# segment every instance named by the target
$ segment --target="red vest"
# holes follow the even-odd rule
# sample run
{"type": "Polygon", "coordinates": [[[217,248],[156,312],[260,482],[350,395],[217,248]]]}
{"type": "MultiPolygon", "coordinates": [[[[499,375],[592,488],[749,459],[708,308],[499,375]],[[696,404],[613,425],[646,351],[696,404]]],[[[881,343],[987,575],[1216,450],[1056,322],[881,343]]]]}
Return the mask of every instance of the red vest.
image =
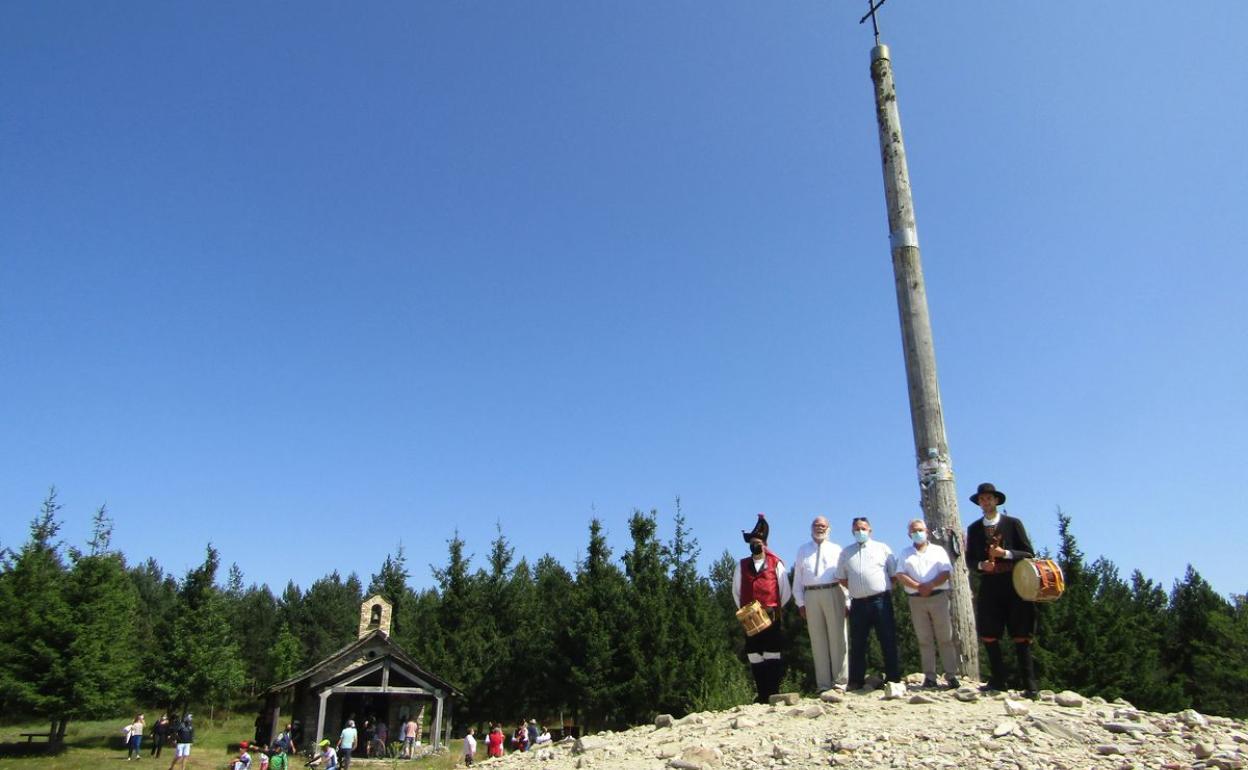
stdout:
{"type": "Polygon", "coordinates": [[[763,568],[755,574],[754,561],[753,556],[742,559],[740,563],[741,585],[740,606],[746,606],[756,599],[765,607],[777,607],[781,604],[777,570],[777,565],[780,561],[779,557],[765,548],[763,568]]]}

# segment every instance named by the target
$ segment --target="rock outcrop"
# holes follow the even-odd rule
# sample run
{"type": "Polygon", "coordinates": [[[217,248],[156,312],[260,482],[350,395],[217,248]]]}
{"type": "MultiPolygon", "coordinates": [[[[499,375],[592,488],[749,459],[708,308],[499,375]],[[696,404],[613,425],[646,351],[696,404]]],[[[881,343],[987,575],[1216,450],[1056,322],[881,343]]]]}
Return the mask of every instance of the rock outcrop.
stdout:
{"type": "Polygon", "coordinates": [[[905,695],[891,690],[849,693],[830,698],[776,697],[771,704],[739,706],[727,711],[694,714],[678,719],[660,717],[655,723],[620,732],[604,732],[538,752],[519,753],[485,763],[498,768],[626,770],[760,770],[789,767],[904,768],[963,770],[972,767],[1000,770],[1072,770],[1088,768],[1111,770],[1229,770],[1248,769],[1248,725],[1244,721],[1204,715],[1190,710],[1171,715],[1144,712],[1121,700],[1110,703],[1071,692],[1042,692],[1037,701],[1021,701],[1016,694],[983,695],[968,688],[952,692],[915,688],[905,695]]]}

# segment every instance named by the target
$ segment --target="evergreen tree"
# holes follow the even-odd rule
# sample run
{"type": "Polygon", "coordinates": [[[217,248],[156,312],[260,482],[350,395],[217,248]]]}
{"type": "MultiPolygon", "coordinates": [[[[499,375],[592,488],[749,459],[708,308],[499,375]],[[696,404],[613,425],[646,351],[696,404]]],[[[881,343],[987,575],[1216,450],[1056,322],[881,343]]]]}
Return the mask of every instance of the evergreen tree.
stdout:
{"type": "Polygon", "coordinates": [[[304,657],[302,645],[291,631],[290,626],[286,623],[282,623],[270,650],[269,667],[272,673],[272,685],[292,678],[302,671],[300,663],[304,657]]]}
{"type": "Polygon", "coordinates": [[[59,750],[75,698],[69,663],[69,649],[74,640],[74,617],[66,598],[67,573],[57,538],[61,525],[57,517],[61,507],[54,487],[45,499],[40,512],[31,523],[29,539],[14,557],[3,576],[0,598],[4,621],[0,626],[0,688],[10,714],[46,718],[52,723],[51,749],[59,750]]]}
{"type": "Polygon", "coordinates": [[[409,573],[407,568],[405,550],[400,542],[394,555],[387,555],[378,573],[372,575],[366,595],[380,594],[391,603],[392,609],[390,634],[396,640],[405,629],[405,625],[415,622],[411,614],[412,591],[408,586],[409,573]]]}
{"type": "Polygon", "coordinates": [[[240,691],[244,681],[245,673],[228,617],[225,597],[215,583],[220,556],[213,546],[208,545],[203,565],[188,572],[182,582],[179,593],[179,603],[170,652],[171,666],[170,684],[174,702],[184,710],[191,703],[202,704],[212,707],[226,704],[240,691]]]}
{"type": "Polygon", "coordinates": [[[134,626],[139,605],[138,593],[127,572],[121,555],[110,550],[112,523],[102,505],[96,513],[88,552],[70,549],[72,567],[65,585],[65,597],[71,613],[74,637],[67,651],[67,673],[71,688],[71,697],[65,713],[67,718],[101,718],[110,716],[132,704],[139,677],[137,637],[128,631],[134,626]]]}
{"type": "Polygon", "coordinates": [[[291,631],[303,642],[305,652],[304,667],[312,665],[349,644],[357,638],[360,605],[363,600],[361,583],[353,572],[344,580],[335,569],[329,575],[314,582],[303,597],[299,611],[290,618],[291,631]]]}
{"type": "Polygon", "coordinates": [[[570,672],[570,701],[579,722],[586,727],[615,726],[619,724],[617,713],[621,684],[629,677],[627,652],[618,642],[622,636],[621,622],[628,614],[625,578],[611,560],[611,551],[607,544],[600,520],[594,518],[590,525],[590,539],[585,560],[579,565],[573,597],[573,609],[570,631],[573,639],[570,672]]]}
{"type": "Polygon", "coordinates": [[[626,657],[622,672],[627,677],[619,689],[618,717],[629,723],[648,721],[656,714],[683,710],[684,705],[676,700],[673,684],[676,674],[670,635],[672,627],[672,596],[661,545],[657,537],[657,512],[647,514],[635,509],[628,523],[633,546],[623,555],[624,572],[628,580],[628,598],[624,605],[626,612],[620,643],[626,657]]]}
{"type": "Polygon", "coordinates": [[[150,558],[142,564],[128,569],[128,575],[135,589],[139,610],[134,616],[133,637],[139,653],[140,669],[143,673],[136,690],[136,702],[171,706],[173,699],[171,664],[168,653],[178,601],[178,581],[171,575],[167,575],[155,559],[150,558]]]}
{"type": "Polygon", "coordinates": [[[439,601],[436,617],[440,632],[439,647],[431,651],[430,665],[445,678],[468,695],[468,703],[456,703],[457,719],[466,716],[473,693],[479,693],[486,661],[493,652],[486,644],[481,629],[483,618],[483,605],[477,583],[469,570],[471,557],[464,555],[464,543],[457,530],[448,544],[448,560],[446,568],[432,568],[439,587],[439,601]]]}

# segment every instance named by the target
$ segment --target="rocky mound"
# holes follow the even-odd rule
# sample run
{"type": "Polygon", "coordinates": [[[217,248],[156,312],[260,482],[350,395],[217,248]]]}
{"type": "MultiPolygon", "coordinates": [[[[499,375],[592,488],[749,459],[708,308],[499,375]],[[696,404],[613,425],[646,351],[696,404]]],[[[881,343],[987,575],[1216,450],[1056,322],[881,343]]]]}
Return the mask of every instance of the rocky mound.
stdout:
{"type": "Polygon", "coordinates": [[[678,720],[662,714],[654,724],[616,733],[608,732],[490,761],[496,767],[522,766],[552,770],[576,768],[612,769],[751,770],[785,767],[1055,769],[1098,768],[1228,769],[1248,767],[1248,725],[1244,721],[1203,715],[1190,710],[1170,715],[1140,711],[1121,699],[1111,703],[1070,692],[1042,692],[1038,701],[1025,701],[1012,694],[983,695],[968,686],[956,691],[924,690],[899,684],[868,692],[826,693],[818,699],[789,694],[775,696],[771,705],[741,705],[728,711],[690,714],[678,720]]]}

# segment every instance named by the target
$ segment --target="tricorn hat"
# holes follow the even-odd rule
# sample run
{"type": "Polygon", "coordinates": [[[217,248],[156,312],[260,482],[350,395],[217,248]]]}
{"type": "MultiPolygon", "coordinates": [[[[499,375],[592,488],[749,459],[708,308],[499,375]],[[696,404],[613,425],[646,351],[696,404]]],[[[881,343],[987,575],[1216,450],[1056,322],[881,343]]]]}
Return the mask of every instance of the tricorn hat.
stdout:
{"type": "Polygon", "coordinates": [[[760,539],[765,543],[767,543],[769,532],[769,526],[765,518],[765,514],[760,512],[756,523],[752,531],[742,531],[744,541],[748,543],[752,539],[756,538],[760,539]]]}
{"type": "Polygon", "coordinates": [[[1006,495],[1002,492],[996,489],[992,483],[985,482],[978,485],[976,493],[969,498],[972,503],[978,505],[980,495],[990,493],[995,495],[998,505],[1003,504],[1006,500],[1006,495]]]}

